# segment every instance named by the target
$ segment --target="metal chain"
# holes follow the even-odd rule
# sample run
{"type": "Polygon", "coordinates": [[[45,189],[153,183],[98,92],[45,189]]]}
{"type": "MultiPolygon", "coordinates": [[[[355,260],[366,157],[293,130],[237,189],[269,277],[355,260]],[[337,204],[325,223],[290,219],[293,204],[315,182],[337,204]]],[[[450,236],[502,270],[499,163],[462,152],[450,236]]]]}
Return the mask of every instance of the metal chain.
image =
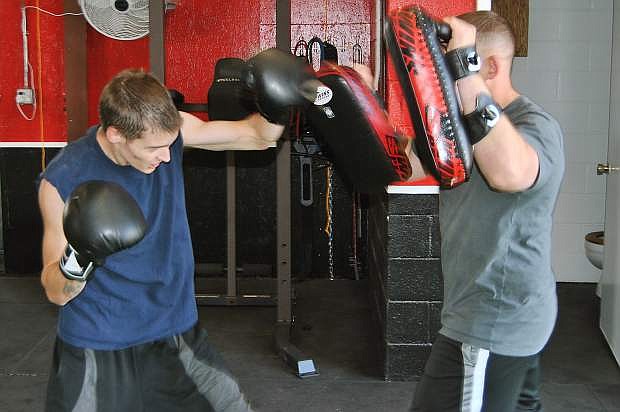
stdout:
{"type": "Polygon", "coordinates": [[[334,220],[333,215],[333,168],[331,164],[330,164],[327,171],[328,175],[328,188],[327,192],[328,202],[328,249],[329,275],[329,280],[335,280],[334,272],[333,251],[333,224],[334,220]]]}
{"type": "Polygon", "coordinates": [[[330,281],[335,279],[334,273],[333,250],[333,166],[330,162],[326,169],[326,193],[325,197],[326,215],[326,221],[323,230],[328,237],[328,255],[329,277],[330,281]]]}

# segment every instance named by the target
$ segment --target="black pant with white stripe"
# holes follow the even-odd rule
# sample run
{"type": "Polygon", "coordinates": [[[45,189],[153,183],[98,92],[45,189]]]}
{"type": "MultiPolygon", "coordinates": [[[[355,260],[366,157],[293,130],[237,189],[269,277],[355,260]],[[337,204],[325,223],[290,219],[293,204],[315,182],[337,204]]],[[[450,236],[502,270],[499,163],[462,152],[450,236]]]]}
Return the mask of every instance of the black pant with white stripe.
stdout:
{"type": "Polygon", "coordinates": [[[48,384],[46,407],[46,412],[74,411],[97,412],[127,411],[138,412],[208,411],[251,412],[250,407],[242,394],[236,381],[225,367],[221,358],[208,343],[206,331],[197,325],[185,333],[165,339],[115,351],[105,351],[77,348],[57,338],[55,346],[53,364],[48,384]]]}
{"type": "Polygon", "coordinates": [[[416,391],[411,408],[411,412],[503,412],[526,411],[542,411],[539,394],[540,376],[539,354],[523,357],[503,356],[450,339],[440,334],[433,346],[422,377],[416,387],[416,391]]]}

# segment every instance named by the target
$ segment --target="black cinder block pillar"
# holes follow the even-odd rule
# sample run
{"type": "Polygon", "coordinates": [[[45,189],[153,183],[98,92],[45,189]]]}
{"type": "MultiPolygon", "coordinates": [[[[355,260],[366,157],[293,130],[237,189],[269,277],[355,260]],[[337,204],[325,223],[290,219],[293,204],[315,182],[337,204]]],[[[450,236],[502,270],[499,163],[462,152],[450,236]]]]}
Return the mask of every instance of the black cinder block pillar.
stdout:
{"type": "Polygon", "coordinates": [[[368,223],[368,256],[369,288],[375,321],[380,331],[377,341],[380,353],[381,370],[386,380],[412,380],[421,376],[433,342],[440,327],[440,316],[443,294],[440,254],[440,240],[438,211],[439,191],[437,186],[389,186],[386,194],[373,196],[369,200],[368,223]]]}

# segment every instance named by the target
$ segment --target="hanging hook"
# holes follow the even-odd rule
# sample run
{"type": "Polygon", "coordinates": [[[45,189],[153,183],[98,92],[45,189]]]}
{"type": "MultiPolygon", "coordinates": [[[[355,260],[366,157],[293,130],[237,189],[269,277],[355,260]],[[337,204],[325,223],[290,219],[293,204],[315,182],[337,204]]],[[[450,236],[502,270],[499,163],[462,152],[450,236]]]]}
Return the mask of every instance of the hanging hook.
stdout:
{"type": "Polygon", "coordinates": [[[318,36],[314,36],[308,43],[308,61],[315,71],[318,71],[325,57],[324,43],[318,36]],[[316,54],[318,51],[318,58],[316,58],[316,54]]]}
{"type": "Polygon", "coordinates": [[[356,38],[356,42],[353,46],[353,64],[363,64],[363,53],[361,45],[359,43],[359,35],[357,35],[356,38]]]}
{"type": "Polygon", "coordinates": [[[308,45],[304,38],[302,34],[294,47],[293,54],[298,57],[303,57],[307,62],[308,60],[308,45]]]}

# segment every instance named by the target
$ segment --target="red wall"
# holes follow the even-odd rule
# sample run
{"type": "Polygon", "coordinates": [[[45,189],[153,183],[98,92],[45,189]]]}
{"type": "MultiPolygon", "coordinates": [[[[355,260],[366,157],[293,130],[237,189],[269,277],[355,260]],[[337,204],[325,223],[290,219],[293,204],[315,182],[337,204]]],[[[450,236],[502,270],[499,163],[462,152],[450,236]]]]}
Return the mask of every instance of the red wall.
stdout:
{"type": "MultiPolygon", "coordinates": [[[[275,4],[273,0],[247,0],[242,2],[191,0],[181,0],[175,10],[168,12],[165,19],[166,85],[184,93],[188,102],[205,102],[208,89],[212,80],[215,61],[221,57],[235,56],[246,58],[261,49],[261,41],[275,36],[275,4]],[[263,26],[274,26],[273,30],[262,30],[263,26]],[[261,25],[262,20],[274,23],[261,25]]],[[[28,8],[29,58],[34,70],[38,101],[37,114],[34,121],[26,121],[19,115],[14,100],[16,89],[22,87],[23,75],[20,7],[22,0],[2,0],[0,15],[4,31],[0,39],[0,71],[2,78],[0,85],[0,143],[13,142],[66,141],[66,117],[64,106],[63,18],[83,18],[78,16],[55,17],[28,8]],[[41,87],[37,77],[41,70],[41,87]]],[[[149,50],[148,38],[131,41],[119,41],[104,36],[88,26],[87,39],[88,117],[90,125],[98,122],[97,103],[100,92],[107,81],[122,69],[132,67],[149,68],[149,50]]],[[[26,0],[26,5],[37,6],[54,13],[62,13],[62,3],[55,0],[26,0]]],[[[28,115],[32,106],[25,106],[28,115]]]]}
{"type": "MultiPolygon", "coordinates": [[[[21,117],[15,103],[16,89],[23,87],[23,62],[20,7],[23,0],[2,0],[0,11],[0,19],[3,29],[0,38],[0,142],[11,141],[39,141],[43,139],[51,141],[64,141],[66,137],[66,118],[63,101],[64,97],[63,30],[62,19],[28,9],[27,15],[29,38],[29,57],[34,73],[35,87],[38,101],[36,118],[30,122],[21,117]]],[[[27,5],[36,5],[49,11],[57,13],[62,13],[62,2],[55,0],[31,0],[26,2],[27,5]]],[[[24,106],[24,112],[29,116],[32,111],[32,106],[24,106]]]]}
{"type": "MultiPolygon", "coordinates": [[[[275,45],[275,0],[215,1],[193,0],[180,0],[176,9],[168,13],[165,19],[166,85],[182,92],[188,102],[205,102],[208,89],[212,80],[214,64],[218,58],[233,56],[246,58],[260,50],[275,45]]],[[[23,0],[2,0],[0,15],[4,30],[0,42],[0,142],[13,142],[66,141],[66,117],[64,106],[63,18],[83,18],[78,16],[55,17],[28,9],[29,56],[34,72],[38,100],[37,115],[34,121],[26,121],[18,113],[14,100],[16,89],[22,86],[23,80],[20,6],[23,0]]],[[[291,35],[292,47],[302,37],[307,41],[314,35],[331,40],[338,47],[340,64],[351,65],[353,45],[358,43],[362,46],[364,63],[372,66],[374,62],[374,0],[291,0],[291,35]]],[[[119,70],[130,67],[141,67],[148,70],[148,39],[121,41],[110,39],[87,27],[87,64],[89,124],[97,123],[97,100],[103,85],[119,70]]],[[[417,1],[436,17],[468,11],[475,8],[475,0],[434,1],[417,1]]],[[[397,125],[407,128],[407,116],[403,116],[402,102],[395,89],[395,76],[388,72],[388,106],[393,119],[397,125]]],[[[62,2],[55,0],[26,0],[26,5],[37,6],[55,13],[62,13],[62,2]]],[[[412,1],[387,0],[388,11],[412,1]]],[[[29,114],[32,106],[24,106],[29,114]]]]}
{"type": "Polygon", "coordinates": [[[88,124],[94,124],[98,122],[97,105],[99,95],[105,84],[119,71],[126,68],[141,68],[148,71],[149,65],[149,45],[147,37],[138,40],[126,41],[112,39],[105,36],[88,26],[87,31],[87,71],[88,93],[88,124]]]}
{"type": "MultiPolygon", "coordinates": [[[[260,50],[260,16],[269,16],[269,9],[262,13],[260,0],[243,1],[243,7],[238,7],[234,3],[198,0],[182,0],[176,9],[167,13],[165,19],[166,85],[183,93],[187,102],[206,102],[207,93],[213,77],[213,69],[217,60],[223,57],[236,57],[247,58],[260,50]]],[[[119,41],[106,38],[90,28],[88,34],[89,96],[89,123],[96,123],[98,118],[96,110],[99,93],[107,81],[120,70],[127,67],[142,67],[148,70],[149,50],[148,37],[135,41],[119,41]]]]}

